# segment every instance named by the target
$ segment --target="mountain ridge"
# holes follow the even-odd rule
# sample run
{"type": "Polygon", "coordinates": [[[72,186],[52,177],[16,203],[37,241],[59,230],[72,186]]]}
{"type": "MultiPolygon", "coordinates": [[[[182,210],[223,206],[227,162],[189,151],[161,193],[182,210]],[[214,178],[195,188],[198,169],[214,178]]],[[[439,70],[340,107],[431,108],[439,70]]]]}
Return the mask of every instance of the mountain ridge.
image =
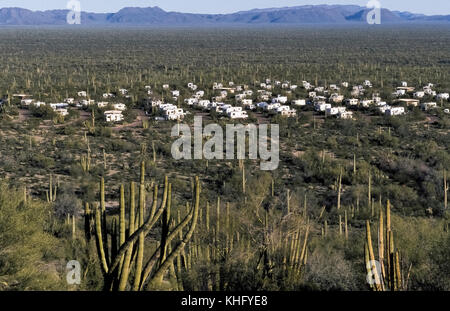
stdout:
{"type": "MultiPolygon", "coordinates": [[[[188,25],[211,24],[333,24],[366,23],[366,16],[371,9],[355,5],[305,5],[301,6],[257,9],[225,14],[203,14],[166,11],[158,7],[125,7],[115,13],[103,13],[81,12],[81,24],[92,25],[188,25]]],[[[66,18],[69,10],[56,10],[34,11],[17,7],[0,8],[0,25],[67,25],[66,18]]],[[[381,23],[397,23],[450,22],[450,15],[427,15],[416,13],[393,11],[383,8],[381,12],[381,23]]]]}

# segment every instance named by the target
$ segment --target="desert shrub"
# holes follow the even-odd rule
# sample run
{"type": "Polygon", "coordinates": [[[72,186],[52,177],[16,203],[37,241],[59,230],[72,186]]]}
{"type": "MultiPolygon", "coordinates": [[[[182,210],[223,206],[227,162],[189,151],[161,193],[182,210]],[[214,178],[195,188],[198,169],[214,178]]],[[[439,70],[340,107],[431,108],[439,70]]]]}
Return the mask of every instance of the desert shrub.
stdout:
{"type": "Polygon", "coordinates": [[[56,258],[61,255],[57,253],[59,242],[47,230],[50,212],[49,206],[39,201],[31,201],[24,205],[22,193],[10,188],[3,182],[0,186],[0,228],[3,228],[0,232],[0,288],[7,290],[56,290],[64,288],[63,281],[60,271],[61,264],[56,258]]]}
{"type": "Polygon", "coordinates": [[[78,216],[80,213],[82,208],[81,204],[81,200],[78,199],[75,193],[74,189],[72,185],[63,184],[58,190],[57,195],[56,202],[55,200],[53,211],[55,216],[60,220],[65,219],[67,215],[74,216],[72,215],[78,216]]]}
{"type": "Polygon", "coordinates": [[[343,290],[345,291],[357,289],[359,274],[354,270],[350,261],[345,260],[343,253],[340,251],[332,250],[324,248],[316,248],[311,254],[308,260],[308,264],[305,271],[304,280],[305,284],[315,290],[327,291],[332,290],[343,290]]]}

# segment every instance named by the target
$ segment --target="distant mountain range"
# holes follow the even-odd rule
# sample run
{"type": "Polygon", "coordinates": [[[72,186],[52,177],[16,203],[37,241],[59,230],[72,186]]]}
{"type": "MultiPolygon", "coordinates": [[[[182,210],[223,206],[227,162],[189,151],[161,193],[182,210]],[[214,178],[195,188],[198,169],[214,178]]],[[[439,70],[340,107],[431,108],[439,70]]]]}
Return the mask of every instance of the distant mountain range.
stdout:
{"type": "MultiPolygon", "coordinates": [[[[243,24],[346,24],[365,23],[367,14],[370,10],[364,7],[353,5],[307,5],[303,6],[261,9],[257,9],[229,14],[202,14],[167,12],[158,7],[139,8],[135,7],[126,7],[115,13],[97,13],[81,12],[81,24],[86,25],[194,25],[216,24],[220,25],[243,24]]],[[[1,8],[0,13],[0,25],[65,25],[68,10],[33,11],[21,8],[1,8]]],[[[407,12],[391,11],[387,9],[381,9],[381,23],[410,23],[433,22],[450,22],[450,15],[441,15],[429,16],[407,12]]]]}

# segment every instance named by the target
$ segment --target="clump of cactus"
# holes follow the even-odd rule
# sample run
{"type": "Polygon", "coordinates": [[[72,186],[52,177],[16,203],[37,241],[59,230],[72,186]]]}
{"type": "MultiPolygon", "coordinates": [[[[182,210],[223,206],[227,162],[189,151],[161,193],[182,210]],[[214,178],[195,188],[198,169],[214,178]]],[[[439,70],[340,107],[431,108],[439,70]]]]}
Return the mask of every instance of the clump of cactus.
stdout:
{"type": "Polygon", "coordinates": [[[141,168],[137,209],[135,199],[136,193],[134,181],[130,183],[128,221],[126,217],[125,195],[124,186],[120,185],[120,208],[118,224],[113,218],[111,230],[106,229],[106,214],[104,181],[102,177],[100,184],[100,205],[97,203],[93,212],[87,203],[85,207],[86,221],[86,235],[90,234],[91,226],[95,227],[96,243],[100,262],[104,277],[104,289],[123,291],[129,289],[134,291],[157,288],[168,271],[174,271],[174,263],[183,251],[185,246],[191,239],[196,227],[199,212],[200,190],[200,182],[197,176],[195,180],[195,191],[191,207],[184,218],[179,217],[177,221],[171,216],[171,196],[172,188],[166,176],[165,180],[162,201],[158,204],[158,186],[154,184],[152,205],[149,211],[146,210],[145,161],[141,162],[141,168]],[[160,241],[156,247],[149,256],[145,256],[146,249],[145,244],[145,239],[158,223],[162,223],[160,241]],[[145,263],[144,258],[149,258],[145,263]]]}
{"type": "Polygon", "coordinates": [[[301,230],[296,231],[286,239],[286,243],[283,252],[283,261],[286,265],[286,267],[290,268],[294,273],[296,277],[300,277],[302,271],[307,262],[307,252],[308,238],[310,230],[310,224],[306,223],[305,233],[304,231],[303,240],[301,237],[301,230]]]}
{"type": "Polygon", "coordinates": [[[87,149],[86,154],[81,156],[80,160],[80,164],[83,171],[83,172],[87,173],[90,171],[91,165],[91,151],[89,142],[86,136],[87,149]]]}
{"type": "Polygon", "coordinates": [[[95,128],[96,130],[95,123],[95,114],[94,110],[92,110],[91,115],[91,122],[87,121],[84,122],[84,124],[88,132],[92,135],[95,133],[95,128]]]}
{"type": "Polygon", "coordinates": [[[378,265],[375,256],[372,241],[370,223],[367,219],[366,224],[365,260],[365,262],[368,276],[373,277],[370,286],[373,291],[384,291],[388,290],[393,291],[406,290],[407,279],[404,283],[400,262],[400,252],[395,248],[394,241],[394,235],[391,229],[391,215],[390,213],[391,207],[388,199],[386,210],[386,224],[384,221],[383,209],[380,208],[379,216],[378,237],[378,265]]]}
{"type": "Polygon", "coordinates": [[[54,202],[56,201],[57,191],[57,185],[54,185],[53,187],[53,177],[54,176],[50,175],[49,182],[49,188],[46,192],[46,199],[48,203],[54,202]]]}

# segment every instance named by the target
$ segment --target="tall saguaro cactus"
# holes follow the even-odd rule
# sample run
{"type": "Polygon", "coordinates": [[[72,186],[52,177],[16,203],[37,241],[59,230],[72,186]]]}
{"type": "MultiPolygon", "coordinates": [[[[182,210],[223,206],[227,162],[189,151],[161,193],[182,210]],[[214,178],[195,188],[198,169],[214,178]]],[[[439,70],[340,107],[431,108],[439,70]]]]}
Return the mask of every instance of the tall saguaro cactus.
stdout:
{"type": "Polygon", "coordinates": [[[154,287],[166,274],[169,268],[173,266],[174,262],[191,239],[197,223],[200,197],[200,182],[197,176],[195,180],[195,192],[190,209],[184,218],[176,223],[174,219],[170,217],[170,197],[171,187],[166,176],[164,186],[164,190],[161,203],[158,202],[158,185],[154,185],[153,201],[150,213],[145,213],[145,162],[142,162],[139,189],[139,198],[138,215],[136,215],[135,196],[135,183],[130,183],[129,213],[128,229],[126,223],[126,211],[124,191],[124,187],[120,186],[120,207],[118,227],[113,225],[114,230],[106,231],[106,217],[104,195],[104,182],[102,178],[100,205],[96,203],[95,214],[95,230],[98,253],[104,277],[104,289],[121,291],[129,289],[136,290],[141,290],[154,287]],[[146,256],[145,238],[159,222],[162,217],[163,227],[160,244],[153,250],[151,256],[146,256]],[[144,258],[149,258],[145,263],[144,258]],[[110,240],[107,235],[111,236],[110,240]]]}
{"type": "Polygon", "coordinates": [[[242,168],[242,193],[245,194],[246,192],[246,179],[245,170],[245,166],[243,163],[242,168]]]}
{"type": "Polygon", "coordinates": [[[337,209],[339,210],[341,206],[341,199],[342,183],[342,166],[340,169],[340,172],[338,180],[338,190],[337,205],[337,209]]]}
{"type": "Polygon", "coordinates": [[[449,187],[447,181],[447,173],[445,169],[444,170],[443,175],[444,193],[444,209],[446,210],[448,206],[448,193],[449,187]]]}

